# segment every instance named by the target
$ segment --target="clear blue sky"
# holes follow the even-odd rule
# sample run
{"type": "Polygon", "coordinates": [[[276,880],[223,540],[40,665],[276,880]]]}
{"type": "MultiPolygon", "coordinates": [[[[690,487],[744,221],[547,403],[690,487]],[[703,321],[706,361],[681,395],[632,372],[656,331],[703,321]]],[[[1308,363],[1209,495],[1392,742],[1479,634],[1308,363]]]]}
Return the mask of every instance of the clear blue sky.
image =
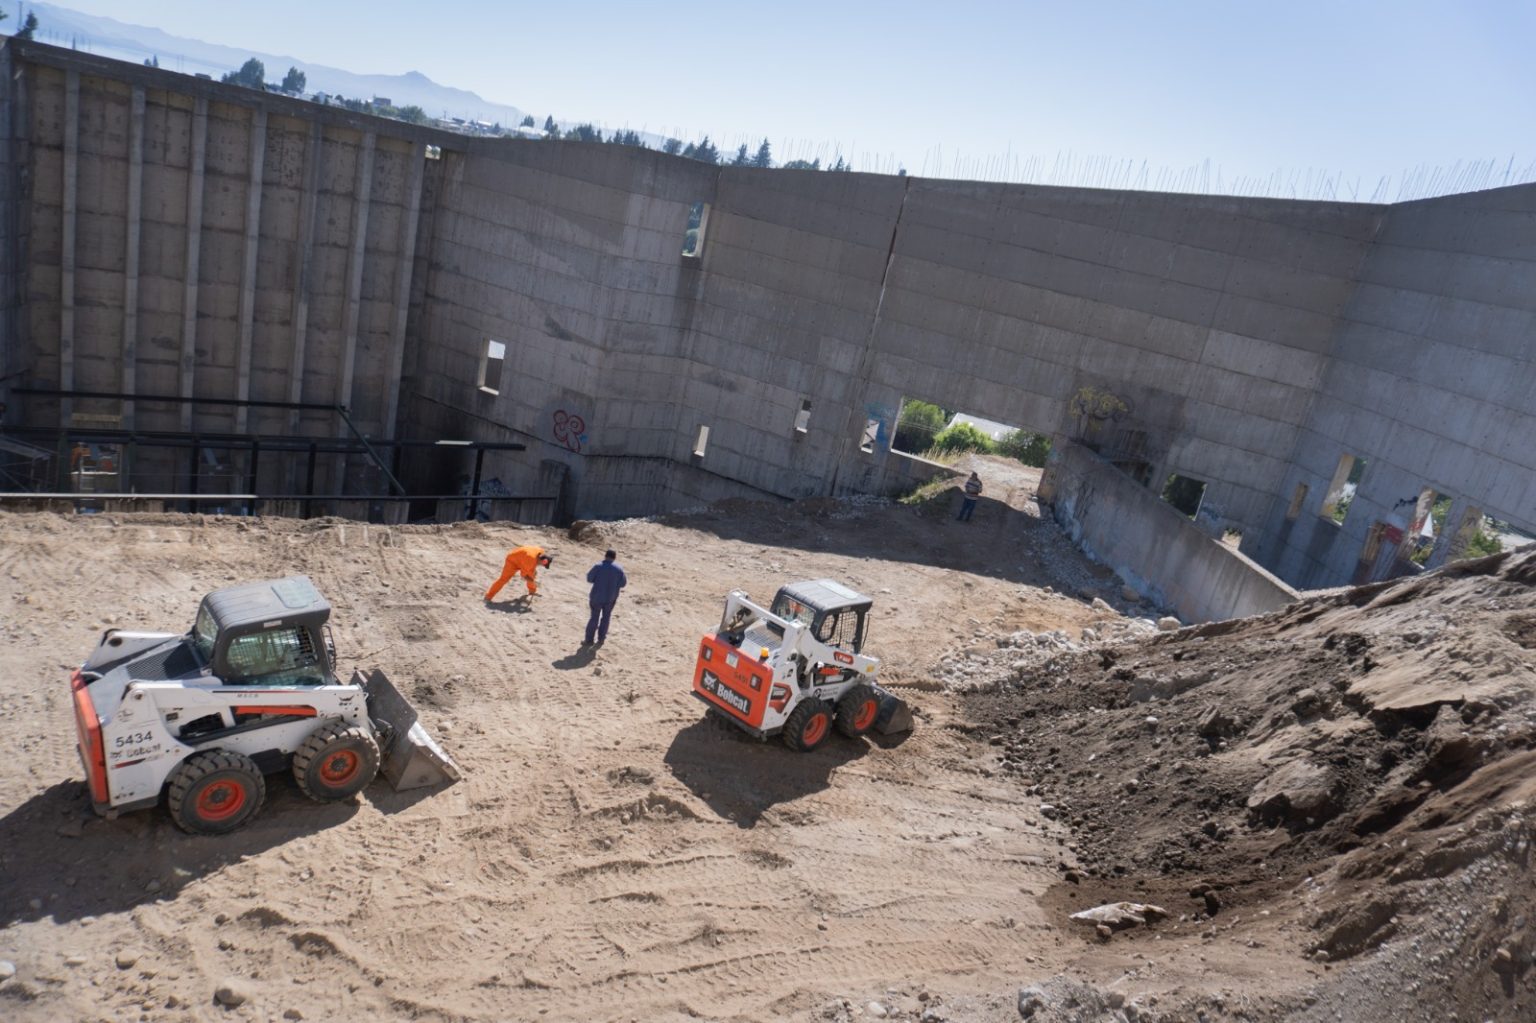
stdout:
{"type": "Polygon", "coordinates": [[[1209,161],[1211,186],[1221,181],[1337,176],[1364,200],[1383,176],[1395,180],[1418,166],[1453,168],[1459,161],[1496,160],[1536,174],[1536,3],[1531,0],[1281,0],[1264,4],[1239,0],[919,0],[780,0],[774,3],[437,0],[58,0],[60,5],[200,39],[368,73],[420,72],[537,114],[696,138],[708,132],[724,148],[768,137],[778,158],[844,152],[857,168],[1043,180],[1070,154],[1078,176],[1093,174],[1090,157],[1178,170],[1209,161]]]}

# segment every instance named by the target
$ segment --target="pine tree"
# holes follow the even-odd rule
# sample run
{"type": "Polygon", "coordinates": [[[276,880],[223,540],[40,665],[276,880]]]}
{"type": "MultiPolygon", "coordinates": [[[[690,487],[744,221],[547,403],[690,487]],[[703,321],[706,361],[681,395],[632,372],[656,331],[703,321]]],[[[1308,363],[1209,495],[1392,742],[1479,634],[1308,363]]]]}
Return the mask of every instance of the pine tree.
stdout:
{"type": "Polygon", "coordinates": [[[670,155],[677,155],[682,152],[682,141],[674,137],[669,137],[664,140],[662,148],[662,152],[670,155]]]}
{"type": "Polygon", "coordinates": [[[769,168],[773,166],[769,142],[765,137],[758,149],[756,154],[752,161],[752,166],[760,168],[769,168]]]}
{"type": "Polygon", "coordinates": [[[552,115],[548,115],[544,124],[544,131],[551,137],[559,138],[559,129],[552,115]]]}
{"type": "Polygon", "coordinates": [[[750,161],[746,144],[741,144],[735,156],[731,162],[731,166],[747,166],[750,161]]]}

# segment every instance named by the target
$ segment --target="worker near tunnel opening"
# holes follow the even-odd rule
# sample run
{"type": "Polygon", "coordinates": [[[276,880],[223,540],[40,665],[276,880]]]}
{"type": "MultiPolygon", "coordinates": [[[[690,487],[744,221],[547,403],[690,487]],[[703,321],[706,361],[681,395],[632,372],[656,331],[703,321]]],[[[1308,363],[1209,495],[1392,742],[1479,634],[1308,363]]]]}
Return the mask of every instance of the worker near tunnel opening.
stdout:
{"type": "Polygon", "coordinates": [[[535,595],[538,591],[536,576],[539,567],[549,568],[552,564],[552,554],[546,553],[543,548],[532,545],[524,545],[511,550],[506,557],[501,575],[487,591],[484,598],[486,602],[492,601],[500,590],[515,576],[520,575],[524,578],[528,595],[535,595]]]}

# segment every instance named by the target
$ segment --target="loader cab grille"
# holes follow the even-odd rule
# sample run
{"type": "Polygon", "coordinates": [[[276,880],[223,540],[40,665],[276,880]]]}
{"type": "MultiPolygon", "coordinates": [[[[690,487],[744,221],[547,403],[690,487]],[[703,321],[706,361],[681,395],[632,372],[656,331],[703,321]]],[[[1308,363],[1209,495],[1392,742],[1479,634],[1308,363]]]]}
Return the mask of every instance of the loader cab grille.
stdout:
{"type": "Polygon", "coordinates": [[[298,685],[320,685],[325,683],[324,674],[311,630],[300,627],[280,627],[237,637],[230,641],[224,656],[233,677],[226,680],[233,684],[298,685]]]}

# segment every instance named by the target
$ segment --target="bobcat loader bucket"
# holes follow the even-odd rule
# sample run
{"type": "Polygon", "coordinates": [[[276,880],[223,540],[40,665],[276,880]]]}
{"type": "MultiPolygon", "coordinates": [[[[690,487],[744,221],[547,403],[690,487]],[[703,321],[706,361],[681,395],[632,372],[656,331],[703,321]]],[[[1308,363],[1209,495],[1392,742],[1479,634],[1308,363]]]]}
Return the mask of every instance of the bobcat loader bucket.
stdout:
{"type": "Polygon", "coordinates": [[[873,728],[881,734],[893,734],[912,730],[914,724],[910,706],[902,699],[879,685],[872,686],[879,700],[879,709],[873,728]]]}
{"type": "Polygon", "coordinates": [[[356,670],[352,684],[361,685],[367,693],[368,712],[375,725],[382,756],[382,773],[396,790],[405,790],[460,780],[461,774],[455,762],[435,741],[421,724],[414,706],[402,695],[381,671],[375,669],[367,674],[356,670]]]}

